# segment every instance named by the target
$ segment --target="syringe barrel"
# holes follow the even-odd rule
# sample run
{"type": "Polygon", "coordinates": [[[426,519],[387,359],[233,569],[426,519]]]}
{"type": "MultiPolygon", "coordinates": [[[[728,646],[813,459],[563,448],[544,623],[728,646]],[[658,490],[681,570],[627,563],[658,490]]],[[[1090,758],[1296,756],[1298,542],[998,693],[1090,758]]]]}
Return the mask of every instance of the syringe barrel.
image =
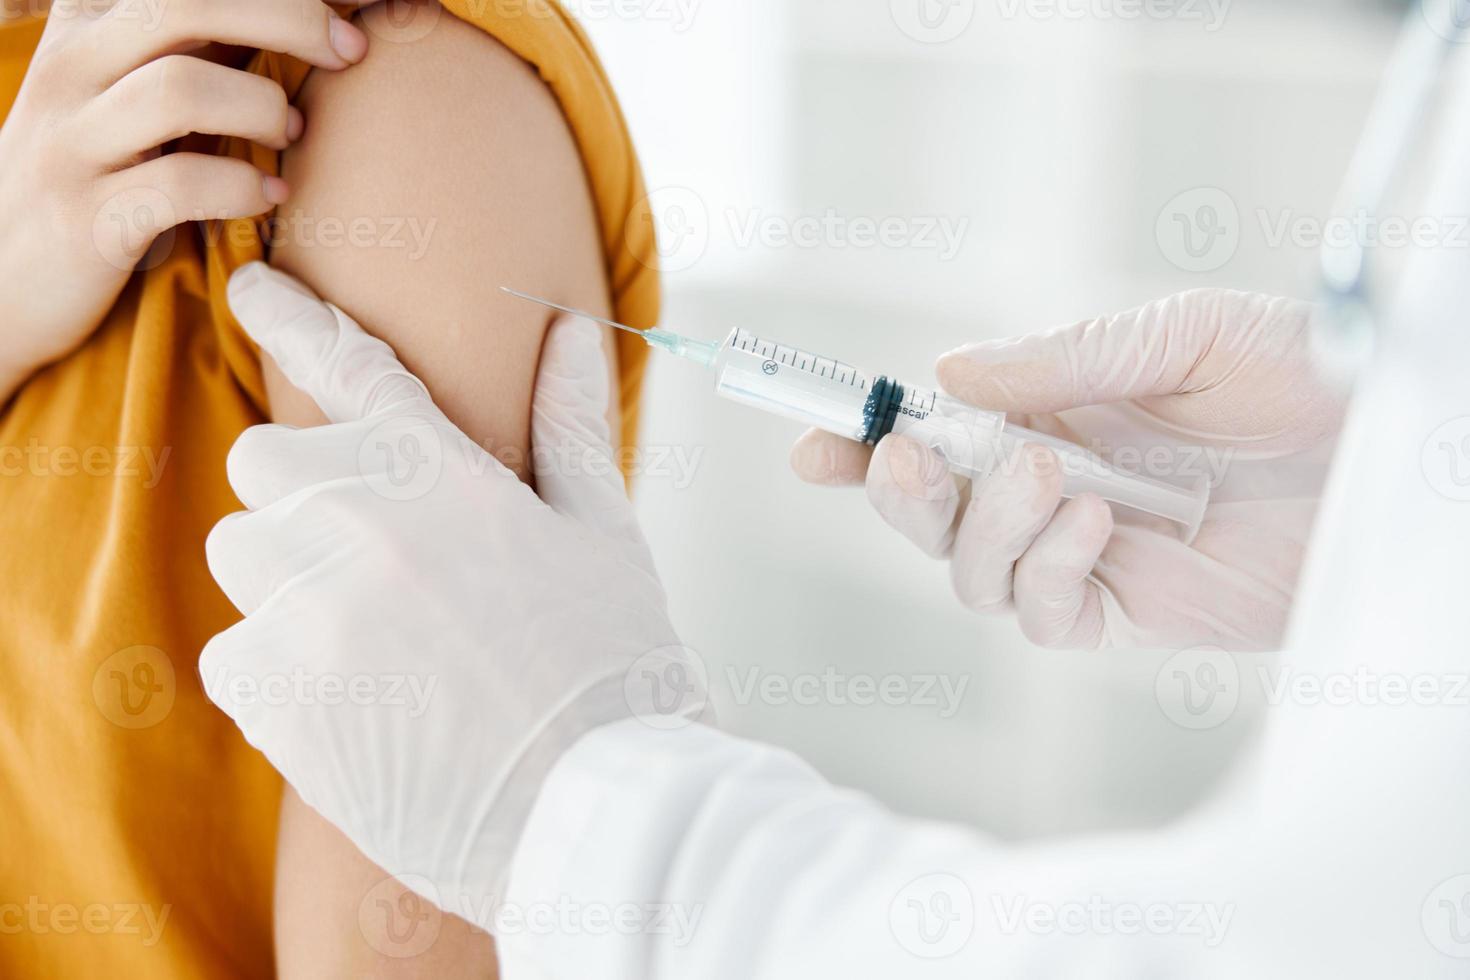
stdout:
{"type": "Polygon", "coordinates": [[[1019,465],[1018,445],[1025,442],[1043,444],[1054,451],[1062,469],[1062,494],[1068,498],[1091,492],[1109,501],[1183,524],[1191,539],[1198,528],[1208,499],[1208,486],[1186,489],[1122,470],[1077,444],[1009,424],[1005,414],[980,409],[929,390],[911,388],[886,378],[873,379],[849,365],[765,340],[740,329],[729,335],[714,363],[720,396],[860,442],[874,444],[891,432],[905,435],[935,450],[955,473],[981,482],[1001,465],[1019,465]]]}
{"type": "Polygon", "coordinates": [[[869,395],[870,379],[852,366],[793,348],[760,339],[746,330],[736,330],[728,336],[714,365],[718,395],[846,438],[862,441],[864,425],[864,407],[869,395]]]}
{"type": "Polygon", "coordinates": [[[955,472],[980,481],[992,475],[998,467],[1024,465],[1019,449],[1022,444],[1039,444],[1053,450],[1061,473],[1061,496],[1071,499],[1091,492],[1108,501],[1178,523],[1186,528],[1189,541],[1199,529],[1209,497],[1209,487],[1202,483],[1191,490],[1133,473],[1111,464],[1098,455],[1070,441],[1010,424],[1002,414],[981,410],[942,395],[917,390],[907,396],[912,402],[928,407],[930,411],[901,416],[892,430],[923,443],[938,452],[955,472]]]}

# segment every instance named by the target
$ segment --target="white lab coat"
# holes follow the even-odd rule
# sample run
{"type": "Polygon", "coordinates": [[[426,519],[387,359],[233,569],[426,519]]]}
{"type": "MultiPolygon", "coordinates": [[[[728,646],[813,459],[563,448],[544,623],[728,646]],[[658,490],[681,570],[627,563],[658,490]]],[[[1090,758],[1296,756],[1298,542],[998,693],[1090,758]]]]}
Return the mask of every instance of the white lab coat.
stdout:
{"type": "MultiPolygon", "coordinates": [[[[1326,503],[1287,661],[1299,675],[1332,676],[1360,670],[1432,691],[1437,705],[1399,705],[1376,695],[1347,707],[1297,702],[1271,708],[1256,756],[1238,775],[1227,798],[1168,831],[1016,848],[963,829],[898,818],[859,794],[836,788],[788,753],[697,727],[662,733],[631,721],[589,735],[558,763],[536,807],[515,862],[498,930],[506,977],[750,980],[757,978],[1255,977],[1462,976],[1470,971],[1470,703],[1460,682],[1470,665],[1470,249],[1441,248],[1415,255],[1371,371],[1362,382],[1326,503]]],[[[1449,118],[1457,121],[1426,215],[1470,215],[1470,100],[1461,95],[1449,118]]]]}

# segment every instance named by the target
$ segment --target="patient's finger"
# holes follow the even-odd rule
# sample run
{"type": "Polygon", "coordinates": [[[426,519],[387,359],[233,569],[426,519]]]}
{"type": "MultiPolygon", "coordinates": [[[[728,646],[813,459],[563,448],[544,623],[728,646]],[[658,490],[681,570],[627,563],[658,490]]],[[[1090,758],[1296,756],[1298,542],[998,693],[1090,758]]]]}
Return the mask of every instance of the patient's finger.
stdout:
{"type": "Polygon", "coordinates": [[[146,63],[167,54],[194,49],[210,42],[287,54],[320,68],[339,71],[363,60],[369,47],[367,35],[320,0],[251,0],[247,3],[206,0],[169,0],[139,14],[138,6],[118,4],[96,24],[99,35],[90,67],[110,83],[146,63]]]}
{"type": "Polygon", "coordinates": [[[881,442],[873,453],[867,476],[866,487],[869,500],[885,521],[932,558],[948,557],[953,544],[956,519],[962,500],[960,486],[941,456],[919,443],[902,436],[890,435],[881,442]]]}
{"type": "Polygon", "coordinates": [[[871,447],[813,428],[803,435],[793,446],[790,458],[792,468],[800,479],[810,484],[829,486],[858,486],[864,483],[873,451],[871,447]]]}

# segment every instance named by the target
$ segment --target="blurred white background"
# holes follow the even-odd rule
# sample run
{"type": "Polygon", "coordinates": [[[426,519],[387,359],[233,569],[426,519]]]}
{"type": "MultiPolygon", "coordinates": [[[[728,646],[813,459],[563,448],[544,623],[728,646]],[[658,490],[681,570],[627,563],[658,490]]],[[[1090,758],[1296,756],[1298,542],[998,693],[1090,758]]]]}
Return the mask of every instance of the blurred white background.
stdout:
{"type": "MultiPolygon", "coordinates": [[[[662,226],[667,325],[713,339],[737,324],[917,383],[931,383],[934,356],[964,342],[1025,332],[1131,306],[1176,290],[1212,284],[1310,297],[1315,290],[1311,222],[1325,220],[1402,15],[1402,4],[1322,0],[568,0],[588,28],[624,101],[662,226]],[[889,222],[895,241],[870,245],[860,222],[889,222]],[[836,230],[793,242],[816,219],[836,230]]],[[[695,368],[659,362],[647,388],[643,442],[697,461],[691,481],[666,466],[640,480],[636,495],[682,631],[709,664],[727,727],[796,748],[834,780],[870,791],[905,812],[963,820],[1009,838],[1093,828],[1154,825],[1185,810],[1222,778],[1259,721],[1251,686],[1227,722],[1202,732],[1177,726],[1160,706],[1155,683],[1172,651],[1063,655],[1032,650],[1009,622],[970,616],[951,597],[946,572],[885,529],[858,492],[803,488],[785,466],[795,427],[716,400],[695,368]],[[735,694],[729,681],[780,683],[831,669],[844,677],[942,679],[964,694],[951,718],[937,705],[796,704],[735,694]]]]}

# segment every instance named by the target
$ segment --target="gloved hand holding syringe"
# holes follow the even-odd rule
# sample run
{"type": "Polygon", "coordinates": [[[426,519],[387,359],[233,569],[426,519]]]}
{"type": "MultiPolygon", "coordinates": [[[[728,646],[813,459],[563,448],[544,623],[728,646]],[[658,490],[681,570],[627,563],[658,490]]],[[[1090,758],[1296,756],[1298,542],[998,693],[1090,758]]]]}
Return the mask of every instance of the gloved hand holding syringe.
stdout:
{"type": "Polygon", "coordinates": [[[735,329],[720,343],[696,340],[661,328],[642,331],[507,288],[506,293],[638,335],[652,347],[711,369],[715,374],[717,395],[859,442],[874,445],[891,433],[906,436],[938,452],[956,474],[980,482],[1015,455],[1022,443],[1043,444],[1056,455],[1062,473],[1062,497],[1092,493],[1105,500],[1178,523],[1189,541],[1197,533],[1210,497],[1205,481],[1187,489],[1131,473],[1068,441],[1011,424],[1004,413],[983,410],[927,389],[910,387],[888,377],[873,378],[844,363],[758,337],[748,330],[735,329]]]}

